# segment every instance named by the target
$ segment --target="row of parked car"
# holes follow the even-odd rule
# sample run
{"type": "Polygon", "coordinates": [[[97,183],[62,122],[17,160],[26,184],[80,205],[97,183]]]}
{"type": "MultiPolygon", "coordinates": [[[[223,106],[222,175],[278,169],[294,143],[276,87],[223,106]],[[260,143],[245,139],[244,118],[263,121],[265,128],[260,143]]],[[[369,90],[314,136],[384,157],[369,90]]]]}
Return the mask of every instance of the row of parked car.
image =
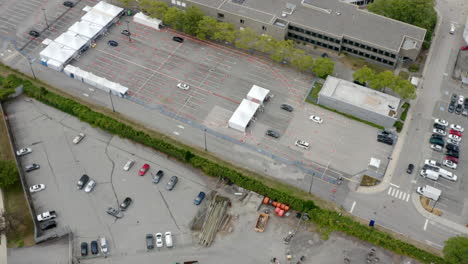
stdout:
{"type": "Polygon", "coordinates": [[[459,125],[453,124],[449,125],[446,120],[439,119],[435,119],[433,126],[432,135],[429,141],[431,145],[429,146],[435,151],[442,152],[444,147],[446,148],[446,153],[445,151],[446,158],[445,160],[449,161],[448,164],[458,164],[459,154],[459,146],[461,142],[464,130],[464,128],[459,125]],[[448,137],[446,143],[444,140],[446,136],[448,137]],[[446,131],[448,128],[448,132],[446,131]]]}
{"type": "Polygon", "coordinates": [[[157,248],[162,248],[165,244],[167,248],[172,248],[173,246],[172,234],[169,231],[164,233],[164,240],[163,238],[163,234],[161,233],[156,233],[153,237],[153,234],[146,234],[145,238],[146,244],[147,249],[149,250],[154,249],[155,244],[157,248]]]}
{"type": "Polygon", "coordinates": [[[464,98],[464,97],[465,96],[461,95],[452,94],[451,100],[449,104],[448,111],[450,113],[454,113],[458,115],[468,116],[468,98],[464,98]]]}
{"type": "MultiPolygon", "coordinates": [[[[102,254],[107,254],[108,252],[108,250],[107,241],[105,237],[100,237],[97,242],[96,240],[90,242],[90,246],[91,252],[93,255],[97,255],[99,252],[99,247],[102,254]],[[98,242],[99,240],[99,244],[98,246],[98,242]]],[[[82,242],[80,246],[81,250],[81,256],[87,256],[88,254],[88,243],[86,242],[82,242]]]]}

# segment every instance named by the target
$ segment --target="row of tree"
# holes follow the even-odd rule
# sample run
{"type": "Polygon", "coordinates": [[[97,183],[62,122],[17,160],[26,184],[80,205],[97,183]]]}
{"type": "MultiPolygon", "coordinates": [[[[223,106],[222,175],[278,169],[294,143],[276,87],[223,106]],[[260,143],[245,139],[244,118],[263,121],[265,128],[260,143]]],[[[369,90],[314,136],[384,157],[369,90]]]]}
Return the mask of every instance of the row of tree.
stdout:
{"type": "MultiPolygon", "coordinates": [[[[311,56],[306,54],[304,50],[295,48],[293,40],[277,40],[267,35],[260,35],[250,28],[245,28],[237,31],[232,23],[220,22],[209,16],[205,16],[201,10],[196,7],[191,6],[183,10],[176,7],[169,7],[165,2],[149,0],[140,0],[138,3],[140,9],[150,17],[162,20],[164,24],[203,40],[211,40],[226,43],[232,43],[237,48],[243,49],[251,51],[255,50],[269,55],[271,59],[277,62],[288,62],[296,69],[307,72],[313,72],[317,77],[324,78],[334,72],[334,62],[328,58],[322,58],[320,57],[315,59],[311,56]]],[[[124,5],[129,6],[135,1],[133,0],[122,0],[124,5]]]]}

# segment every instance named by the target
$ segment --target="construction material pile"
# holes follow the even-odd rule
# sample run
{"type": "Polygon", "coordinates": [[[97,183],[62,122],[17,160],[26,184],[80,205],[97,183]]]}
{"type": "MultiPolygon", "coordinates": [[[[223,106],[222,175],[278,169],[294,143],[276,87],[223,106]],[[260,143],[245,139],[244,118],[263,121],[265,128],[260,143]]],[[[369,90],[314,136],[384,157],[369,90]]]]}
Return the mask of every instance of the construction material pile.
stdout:
{"type": "Polygon", "coordinates": [[[230,201],[228,198],[220,196],[221,195],[216,195],[212,200],[209,207],[207,215],[204,222],[200,236],[199,244],[208,248],[212,243],[217,233],[225,221],[226,220],[228,207],[230,206],[230,201]]]}

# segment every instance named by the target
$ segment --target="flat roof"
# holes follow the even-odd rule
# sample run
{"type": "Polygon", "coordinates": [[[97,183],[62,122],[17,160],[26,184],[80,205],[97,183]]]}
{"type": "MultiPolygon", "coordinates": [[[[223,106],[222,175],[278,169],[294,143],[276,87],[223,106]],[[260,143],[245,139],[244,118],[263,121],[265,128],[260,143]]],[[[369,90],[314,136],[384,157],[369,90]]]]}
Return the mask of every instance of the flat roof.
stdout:
{"type": "Polygon", "coordinates": [[[374,46],[379,46],[385,49],[398,52],[402,44],[407,38],[416,40],[423,41],[426,33],[425,29],[368,12],[368,11],[360,9],[355,5],[342,2],[337,0],[235,0],[189,0],[192,2],[242,16],[258,21],[269,24],[273,24],[277,17],[296,25],[300,25],[318,32],[322,32],[332,36],[341,37],[346,36],[374,46]],[[281,13],[292,11],[286,8],[286,4],[295,6],[294,10],[284,18],[281,13]]]}
{"type": "Polygon", "coordinates": [[[328,76],[319,94],[319,101],[321,96],[331,97],[337,100],[386,116],[392,116],[389,111],[393,110],[396,111],[400,103],[400,99],[396,97],[362,86],[356,84],[352,82],[333,77],[334,76],[328,76]]]}

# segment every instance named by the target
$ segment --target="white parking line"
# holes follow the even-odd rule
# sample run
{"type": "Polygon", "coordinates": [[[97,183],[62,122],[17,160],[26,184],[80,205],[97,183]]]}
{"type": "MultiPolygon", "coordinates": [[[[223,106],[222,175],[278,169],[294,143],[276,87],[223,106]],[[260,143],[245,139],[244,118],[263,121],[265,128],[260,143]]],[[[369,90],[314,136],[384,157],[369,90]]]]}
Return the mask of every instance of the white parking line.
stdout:
{"type": "Polygon", "coordinates": [[[350,210],[350,213],[352,213],[355,207],[356,203],[356,201],[354,201],[350,210]]]}
{"type": "Polygon", "coordinates": [[[430,220],[426,219],[424,226],[423,230],[424,228],[424,232],[427,228],[428,222],[430,220]]]}
{"type": "Polygon", "coordinates": [[[184,129],[184,126],[180,125],[178,125],[179,128],[184,129]]]}
{"type": "Polygon", "coordinates": [[[180,135],[180,133],[176,131],[172,132],[176,135],[180,135]]]}
{"type": "Polygon", "coordinates": [[[399,186],[392,183],[389,184],[392,186],[397,188],[401,188],[399,186]]]}

